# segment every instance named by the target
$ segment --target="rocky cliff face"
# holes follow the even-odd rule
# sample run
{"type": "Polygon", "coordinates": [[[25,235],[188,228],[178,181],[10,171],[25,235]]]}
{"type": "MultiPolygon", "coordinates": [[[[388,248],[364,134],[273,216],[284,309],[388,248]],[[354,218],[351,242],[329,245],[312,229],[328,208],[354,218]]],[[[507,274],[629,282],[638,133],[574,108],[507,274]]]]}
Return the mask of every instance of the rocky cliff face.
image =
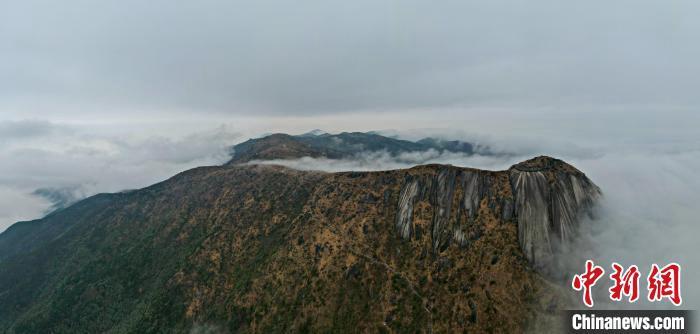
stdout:
{"type": "Polygon", "coordinates": [[[328,173],[298,171],[274,166],[233,165],[192,169],[151,187],[126,193],[97,195],[40,220],[19,224],[0,235],[0,332],[17,333],[55,332],[81,332],[149,333],[198,330],[229,332],[516,332],[557,317],[556,310],[566,306],[564,295],[533,268],[546,266],[558,242],[572,237],[580,215],[587,213],[601,192],[580,172],[556,159],[541,157],[517,165],[506,171],[487,171],[431,164],[395,171],[328,173]]]}
{"type": "Polygon", "coordinates": [[[474,229],[476,219],[481,214],[503,222],[510,221],[513,213],[513,200],[507,180],[506,174],[502,173],[467,169],[457,169],[446,166],[437,166],[437,174],[431,175],[409,176],[402,187],[396,222],[396,226],[401,236],[407,240],[416,234],[416,227],[414,223],[414,206],[424,203],[435,208],[429,230],[432,241],[432,248],[434,252],[439,252],[452,244],[464,247],[480,235],[478,229],[474,229]]]}
{"type": "Polygon", "coordinates": [[[474,222],[479,215],[486,215],[500,222],[508,222],[518,225],[518,238],[522,251],[535,268],[546,272],[559,248],[572,241],[582,218],[592,215],[593,206],[601,194],[600,189],[581,172],[560,160],[547,157],[538,157],[518,164],[503,172],[492,172],[467,169],[455,170],[448,167],[440,167],[438,173],[432,176],[410,177],[406,179],[401,191],[396,220],[396,228],[401,237],[408,240],[417,232],[413,219],[414,207],[423,200],[436,208],[430,225],[433,251],[438,252],[453,243],[464,248],[480,234],[474,227],[474,222]]]}
{"type": "Polygon", "coordinates": [[[592,217],[594,205],[601,195],[600,189],[587,178],[583,173],[571,166],[559,160],[546,157],[539,157],[517,164],[510,168],[510,180],[514,195],[515,203],[515,214],[518,218],[518,232],[519,242],[524,253],[537,269],[544,270],[551,264],[553,257],[561,247],[566,246],[575,237],[579,222],[586,217],[592,217]]]}

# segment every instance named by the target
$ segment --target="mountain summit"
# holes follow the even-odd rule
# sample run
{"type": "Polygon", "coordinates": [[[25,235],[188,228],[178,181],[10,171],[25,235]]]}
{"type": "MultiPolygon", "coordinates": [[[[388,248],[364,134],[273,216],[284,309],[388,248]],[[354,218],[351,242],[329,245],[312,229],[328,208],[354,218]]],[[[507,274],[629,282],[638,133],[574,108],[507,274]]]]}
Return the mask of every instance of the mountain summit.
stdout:
{"type": "MultiPolygon", "coordinates": [[[[307,157],[336,159],[351,158],[360,153],[384,151],[392,155],[433,150],[440,152],[449,152],[469,154],[477,153],[474,144],[460,141],[450,141],[431,138],[425,138],[416,142],[388,137],[370,132],[366,133],[360,132],[345,132],[338,134],[329,134],[318,130],[300,135],[274,134],[246,141],[232,147],[232,158],[228,164],[233,164],[259,160],[288,159],[307,157]]],[[[489,152],[483,150],[482,154],[489,152]]]]}
{"type": "MultiPolygon", "coordinates": [[[[559,319],[556,311],[567,306],[566,295],[541,274],[556,254],[556,246],[571,239],[582,216],[589,214],[601,191],[581,172],[560,160],[539,156],[500,172],[441,165],[427,165],[391,171],[330,173],[295,170],[280,166],[241,164],[195,168],[142,190],[93,196],[39,220],[15,224],[0,236],[0,333],[78,332],[152,333],[198,331],[223,332],[522,332],[559,319]]],[[[323,151],[313,144],[280,134],[238,145],[240,162],[265,157],[280,159],[313,152],[345,152],[340,150],[323,151]],[[299,143],[281,150],[272,143],[299,143]]],[[[354,138],[352,133],[339,138],[354,138]]]]}

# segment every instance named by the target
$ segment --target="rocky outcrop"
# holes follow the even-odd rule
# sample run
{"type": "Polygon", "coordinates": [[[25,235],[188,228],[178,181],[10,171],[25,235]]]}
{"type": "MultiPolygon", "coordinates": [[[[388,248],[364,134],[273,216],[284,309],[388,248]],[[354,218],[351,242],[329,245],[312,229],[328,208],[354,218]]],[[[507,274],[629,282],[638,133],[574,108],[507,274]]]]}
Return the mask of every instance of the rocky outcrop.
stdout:
{"type": "Polygon", "coordinates": [[[474,223],[480,213],[491,216],[500,221],[509,221],[513,216],[513,201],[508,189],[504,189],[504,185],[508,186],[507,179],[503,173],[459,168],[448,166],[437,166],[437,172],[417,175],[409,175],[400,192],[396,218],[396,225],[399,235],[405,239],[411,239],[415,231],[414,220],[414,206],[420,201],[426,202],[433,210],[430,229],[431,233],[431,243],[434,252],[440,252],[452,244],[464,247],[477,238],[479,226],[474,223]]]}
{"type": "Polygon", "coordinates": [[[522,250],[534,266],[539,269],[545,269],[551,262],[553,257],[561,247],[565,247],[575,237],[578,226],[583,218],[593,216],[593,206],[601,195],[601,190],[580,171],[560,160],[547,157],[538,157],[515,165],[509,169],[511,183],[515,197],[515,213],[518,218],[518,230],[519,240],[522,250]]]}
{"type": "Polygon", "coordinates": [[[413,206],[418,194],[419,185],[417,179],[407,180],[405,187],[404,185],[401,190],[398,208],[396,225],[397,231],[402,238],[407,239],[411,236],[414,230],[413,224],[413,206]]]}
{"type": "Polygon", "coordinates": [[[438,173],[435,179],[435,184],[434,197],[436,205],[431,232],[433,249],[440,249],[447,246],[454,235],[458,231],[460,226],[456,224],[451,224],[452,203],[456,185],[456,170],[449,168],[444,168],[438,173]]]}
{"type": "Polygon", "coordinates": [[[551,262],[552,249],[550,240],[551,226],[550,216],[548,212],[550,200],[549,197],[549,184],[542,172],[534,171],[532,172],[514,172],[511,176],[515,199],[515,213],[518,219],[518,237],[521,248],[526,257],[534,264],[540,264],[551,262]]]}
{"type": "Polygon", "coordinates": [[[506,171],[495,172],[440,166],[437,173],[422,175],[409,175],[401,188],[397,210],[396,221],[397,232],[404,239],[411,239],[416,229],[414,225],[414,208],[419,201],[426,201],[433,210],[433,216],[430,225],[433,252],[440,252],[452,244],[463,247],[479,237],[479,226],[474,223],[479,217],[500,224],[517,223],[519,244],[525,256],[535,268],[546,271],[558,250],[574,238],[579,224],[584,216],[591,215],[594,204],[601,194],[600,189],[581,172],[560,160],[548,157],[538,157],[515,165],[506,171]]]}

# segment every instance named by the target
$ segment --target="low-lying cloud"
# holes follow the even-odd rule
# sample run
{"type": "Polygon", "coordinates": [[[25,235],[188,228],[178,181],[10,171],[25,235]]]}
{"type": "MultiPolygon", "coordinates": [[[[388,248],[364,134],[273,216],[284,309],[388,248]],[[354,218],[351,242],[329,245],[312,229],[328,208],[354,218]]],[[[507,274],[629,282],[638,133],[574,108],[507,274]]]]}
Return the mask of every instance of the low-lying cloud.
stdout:
{"type": "Polygon", "coordinates": [[[266,164],[281,165],[300,170],[315,170],[332,172],[349,171],[369,171],[388,170],[412,167],[416,165],[433,163],[438,164],[447,164],[461,166],[467,166],[488,169],[505,169],[517,158],[510,155],[470,155],[465,153],[443,152],[431,149],[426,151],[406,152],[394,155],[386,151],[378,151],[364,152],[348,158],[338,159],[304,157],[297,159],[285,160],[281,159],[265,160],[253,160],[247,164],[266,164]]]}
{"type": "MultiPolygon", "coordinates": [[[[605,268],[608,274],[611,272],[610,263],[617,262],[624,266],[637,265],[641,272],[640,285],[641,295],[636,307],[671,307],[668,303],[650,305],[644,302],[646,289],[646,277],[653,262],[662,266],[675,261],[682,265],[682,284],[683,308],[692,309],[700,307],[700,289],[692,283],[700,278],[700,257],[698,253],[697,238],[700,233],[700,226],[697,222],[697,204],[700,200],[700,181],[695,174],[700,168],[700,151],[694,150],[682,151],[677,147],[668,152],[644,151],[607,154],[597,159],[572,161],[585,172],[603,189],[605,196],[600,206],[598,220],[585,226],[582,231],[588,247],[579,247],[579,272],[583,271],[582,257],[593,259],[605,268]]],[[[607,300],[607,291],[600,286],[599,290],[607,300]]],[[[603,287],[609,287],[609,281],[606,275],[603,287]]]]}
{"type": "MultiPolygon", "coordinates": [[[[584,227],[587,245],[576,249],[583,257],[594,259],[609,271],[610,262],[615,261],[627,266],[637,264],[646,276],[650,262],[664,264],[675,260],[683,266],[683,286],[684,308],[697,308],[700,303],[700,289],[688,283],[700,278],[700,261],[696,239],[700,232],[696,207],[700,200],[700,179],[695,174],[700,168],[700,145],[692,132],[688,132],[689,123],[672,130],[660,126],[652,133],[643,128],[616,130],[610,126],[604,133],[596,135],[590,131],[577,132],[570,128],[538,137],[520,132],[519,137],[501,133],[464,135],[457,130],[436,132],[432,130],[383,131],[404,138],[432,136],[482,143],[499,155],[469,155],[458,153],[442,153],[433,150],[392,155],[386,152],[365,152],[352,158],[337,160],[307,157],[293,160],[254,161],[249,163],[279,164],[302,170],[320,170],[332,172],[354,170],[366,171],[405,168],[420,164],[436,163],[495,170],[503,170],[520,161],[542,154],[561,158],[585,172],[605,192],[598,220],[584,227]]],[[[143,187],[165,179],[181,171],[195,166],[219,164],[228,159],[228,146],[246,138],[228,128],[222,127],[182,134],[140,136],[123,129],[112,134],[103,134],[86,126],[33,121],[19,122],[0,122],[3,132],[0,140],[0,230],[19,220],[40,218],[48,211],[85,195],[143,187]]],[[[572,263],[572,269],[583,270],[581,263],[572,263]]],[[[596,287],[604,294],[607,282],[596,287]]],[[[669,124],[661,118],[659,124],[669,124]]],[[[689,115],[688,122],[696,119],[689,115]]]]}
{"type": "Polygon", "coordinates": [[[32,195],[38,196],[50,202],[51,206],[44,212],[48,213],[68,207],[86,196],[85,190],[79,186],[69,186],[65,187],[49,187],[39,188],[32,192],[32,195]]]}
{"type": "Polygon", "coordinates": [[[141,136],[125,127],[116,134],[103,134],[88,125],[71,125],[40,121],[1,121],[0,126],[0,138],[0,232],[17,221],[40,218],[48,212],[62,208],[82,198],[101,192],[112,192],[144,187],[163,180],[181,171],[198,166],[220,164],[228,159],[228,148],[239,136],[224,126],[193,133],[141,136]]]}

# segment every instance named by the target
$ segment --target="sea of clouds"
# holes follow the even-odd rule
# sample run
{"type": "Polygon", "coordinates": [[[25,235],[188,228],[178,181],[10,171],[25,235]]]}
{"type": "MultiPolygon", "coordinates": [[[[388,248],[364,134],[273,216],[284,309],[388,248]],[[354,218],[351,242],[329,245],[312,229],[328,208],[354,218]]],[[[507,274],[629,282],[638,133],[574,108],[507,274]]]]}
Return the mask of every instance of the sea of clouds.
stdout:
{"type": "Polygon", "coordinates": [[[88,196],[103,192],[114,192],[143,187],[164,180],[177,173],[198,166],[219,164],[227,160],[229,145],[237,140],[238,135],[223,126],[197,132],[163,135],[141,135],[137,132],[121,130],[117,131],[91,126],[62,124],[44,121],[25,120],[21,121],[0,121],[0,202],[0,232],[18,221],[40,218],[49,212],[88,196]]]}
{"type": "MultiPolygon", "coordinates": [[[[614,260],[626,266],[636,264],[645,276],[651,263],[679,262],[682,266],[684,307],[696,308],[700,301],[700,288],[689,283],[700,279],[700,259],[697,239],[700,234],[700,225],[697,221],[700,183],[696,173],[700,168],[700,146],[688,136],[679,139],[649,138],[632,141],[617,141],[606,138],[585,141],[567,135],[549,136],[547,140],[532,136],[511,137],[507,135],[468,135],[455,131],[414,130],[410,131],[384,131],[384,134],[410,139],[417,139],[428,135],[476,142],[487,147],[497,155],[468,155],[460,153],[441,153],[433,150],[393,155],[383,152],[366,152],[351,158],[337,160],[307,157],[291,160],[256,161],[250,163],[277,164],[304,170],[319,170],[331,172],[353,170],[369,171],[405,168],[421,164],[436,163],[496,170],[503,170],[520,161],[543,153],[563,159],[587,174],[604,192],[597,220],[583,226],[585,246],[577,247],[577,255],[570,268],[583,268],[579,260],[589,257],[607,269],[614,260]]],[[[2,121],[0,125],[0,206],[0,232],[17,221],[41,218],[46,213],[82,198],[101,192],[113,192],[143,187],[166,179],[181,171],[198,166],[220,164],[228,160],[230,145],[246,139],[230,127],[220,126],[193,132],[180,132],[161,135],[127,135],[77,126],[38,121],[2,121]]]]}

